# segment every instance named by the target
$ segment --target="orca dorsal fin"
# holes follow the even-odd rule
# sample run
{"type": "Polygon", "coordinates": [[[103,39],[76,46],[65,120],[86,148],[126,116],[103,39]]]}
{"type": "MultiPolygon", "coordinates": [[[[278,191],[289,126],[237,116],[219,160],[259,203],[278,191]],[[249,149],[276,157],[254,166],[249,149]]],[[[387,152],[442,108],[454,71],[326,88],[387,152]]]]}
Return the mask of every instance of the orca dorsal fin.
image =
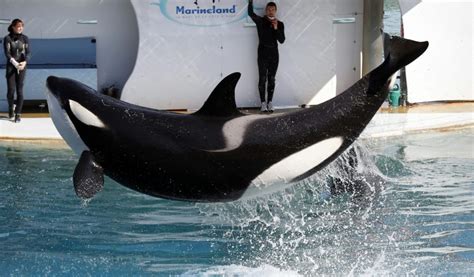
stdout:
{"type": "Polygon", "coordinates": [[[222,80],[215,88],[209,97],[201,108],[194,115],[211,116],[218,116],[223,117],[237,115],[241,114],[238,110],[236,105],[235,96],[235,88],[239,79],[242,73],[236,72],[229,75],[222,80]]]}

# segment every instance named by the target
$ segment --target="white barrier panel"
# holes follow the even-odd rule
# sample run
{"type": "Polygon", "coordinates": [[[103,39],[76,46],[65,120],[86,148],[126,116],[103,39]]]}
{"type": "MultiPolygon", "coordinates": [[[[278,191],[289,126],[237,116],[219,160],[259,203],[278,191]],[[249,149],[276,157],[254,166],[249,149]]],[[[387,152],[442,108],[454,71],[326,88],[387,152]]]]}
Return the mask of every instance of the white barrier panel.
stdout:
{"type": "MultiPolygon", "coordinates": [[[[258,43],[256,27],[247,15],[247,0],[132,0],[139,26],[139,47],[137,60],[133,72],[124,88],[121,99],[139,105],[161,109],[177,109],[181,108],[198,109],[221,79],[232,72],[242,72],[242,77],[237,86],[236,95],[237,105],[242,107],[257,106],[260,102],[258,97],[257,48],[258,43]]],[[[301,1],[276,1],[278,5],[278,18],[285,23],[286,42],[279,46],[280,58],[274,101],[277,106],[291,106],[305,104],[314,104],[327,100],[360,78],[360,53],[361,23],[360,18],[362,1],[303,0],[301,1]],[[333,23],[335,17],[350,17],[347,25],[333,23]]],[[[254,5],[256,14],[263,15],[267,0],[255,0],[254,5]]]]}
{"type": "Polygon", "coordinates": [[[408,101],[412,103],[436,101],[457,100],[474,100],[474,94],[473,81],[474,77],[473,66],[474,58],[472,50],[473,46],[474,21],[473,20],[474,2],[465,0],[450,1],[432,0],[415,1],[409,0],[399,0],[403,16],[404,32],[405,37],[415,40],[428,40],[430,45],[427,51],[415,62],[407,67],[408,101]]]}
{"type": "MultiPolygon", "coordinates": [[[[28,69],[26,76],[24,88],[24,100],[45,100],[46,103],[46,79],[50,76],[59,76],[72,79],[77,80],[95,89],[97,85],[97,69],[93,68],[89,69],[65,69],[57,68],[53,69],[28,69]]],[[[0,98],[0,111],[8,111],[8,103],[6,97],[6,79],[4,76],[0,76],[0,92],[2,92],[0,98]]],[[[4,74],[3,70],[2,74],[4,74]]]]}

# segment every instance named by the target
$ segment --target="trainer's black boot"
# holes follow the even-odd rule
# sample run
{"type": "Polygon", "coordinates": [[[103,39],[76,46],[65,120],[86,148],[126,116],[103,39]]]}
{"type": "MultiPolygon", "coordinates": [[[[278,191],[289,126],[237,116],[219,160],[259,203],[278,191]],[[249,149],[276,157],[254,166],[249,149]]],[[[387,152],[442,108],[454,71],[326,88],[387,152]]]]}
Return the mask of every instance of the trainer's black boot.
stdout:
{"type": "Polygon", "coordinates": [[[10,120],[13,120],[14,118],[14,111],[13,106],[9,106],[8,111],[8,116],[10,120]]]}
{"type": "Polygon", "coordinates": [[[19,123],[21,120],[21,114],[16,114],[15,117],[14,123],[15,121],[15,123],[19,123]]]}

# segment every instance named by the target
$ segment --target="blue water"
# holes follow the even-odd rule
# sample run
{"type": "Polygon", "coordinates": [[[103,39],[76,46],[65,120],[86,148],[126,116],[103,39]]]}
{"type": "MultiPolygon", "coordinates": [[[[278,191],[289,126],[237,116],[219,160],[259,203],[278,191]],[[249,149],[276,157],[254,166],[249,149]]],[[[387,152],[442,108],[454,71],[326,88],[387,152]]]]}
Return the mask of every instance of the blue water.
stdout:
{"type": "MultiPolygon", "coordinates": [[[[278,275],[282,276],[315,275],[430,276],[435,275],[474,276],[474,129],[441,133],[437,132],[378,140],[359,140],[357,151],[361,161],[357,169],[361,176],[368,176],[362,188],[354,192],[331,196],[328,177],[348,178],[343,158],[307,180],[288,189],[262,198],[225,204],[197,204],[157,199],[131,191],[107,179],[104,190],[89,202],[80,201],[74,194],[71,177],[78,158],[67,148],[48,144],[0,141],[0,275],[74,275],[106,275],[263,276],[278,275]]],[[[399,34],[400,19],[396,0],[385,1],[385,32],[399,34]]]]}
{"type": "Polygon", "coordinates": [[[474,276],[474,129],[441,133],[437,132],[378,140],[361,140],[356,150],[361,161],[357,169],[362,176],[379,176],[374,179],[369,178],[362,193],[345,193],[335,196],[330,195],[328,176],[346,178],[339,163],[334,163],[311,178],[284,191],[253,200],[223,204],[197,204],[164,200],[136,193],[107,179],[104,190],[88,203],[79,200],[74,194],[71,175],[78,159],[69,149],[45,144],[33,144],[0,141],[0,275],[171,275],[200,276],[337,275],[453,275],[474,276]]]}

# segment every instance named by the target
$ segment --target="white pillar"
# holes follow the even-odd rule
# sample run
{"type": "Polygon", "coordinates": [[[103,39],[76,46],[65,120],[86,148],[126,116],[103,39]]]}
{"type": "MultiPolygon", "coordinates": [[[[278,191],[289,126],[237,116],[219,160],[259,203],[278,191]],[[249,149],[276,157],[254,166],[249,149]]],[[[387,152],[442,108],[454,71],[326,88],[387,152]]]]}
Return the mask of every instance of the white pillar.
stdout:
{"type": "Polygon", "coordinates": [[[384,0],[364,0],[363,30],[363,62],[362,75],[365,75],[378,66],[383,60],[383,35],[382,31],[383,27],[383,22],[384,0]]]}

